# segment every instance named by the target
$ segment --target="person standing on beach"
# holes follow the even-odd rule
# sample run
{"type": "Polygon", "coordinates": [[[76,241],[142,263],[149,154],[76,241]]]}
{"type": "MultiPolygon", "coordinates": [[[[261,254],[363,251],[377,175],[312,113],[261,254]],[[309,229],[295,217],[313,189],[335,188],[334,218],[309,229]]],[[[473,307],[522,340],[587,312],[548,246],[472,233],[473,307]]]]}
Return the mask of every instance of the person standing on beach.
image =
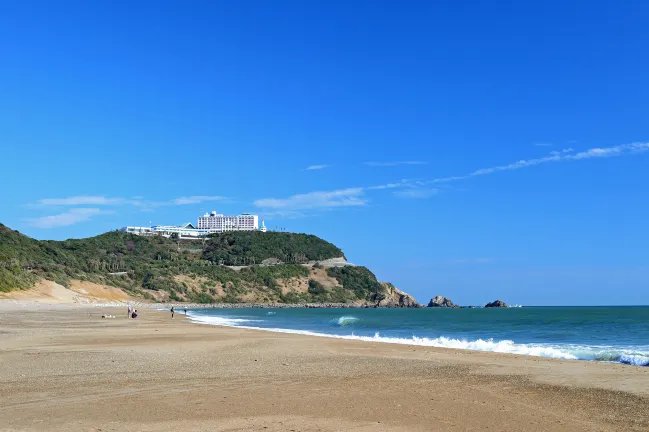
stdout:
{"type": "Polygon", "coordinates": [[[172,305],[170,312],[171,310],[171,316],[173,320],[174,317],[174,308],[172,305]]]}
{"type": "Polygon", "coordinates": [[[187,310],[185,307],[184,312],[185,316],[187,314],[187,310]]]}
{"type": "Polygon", "coordinates": [[[127,318],[130,318],[131,314],[131,307],[129,303],[128,308],[127,318]]]}

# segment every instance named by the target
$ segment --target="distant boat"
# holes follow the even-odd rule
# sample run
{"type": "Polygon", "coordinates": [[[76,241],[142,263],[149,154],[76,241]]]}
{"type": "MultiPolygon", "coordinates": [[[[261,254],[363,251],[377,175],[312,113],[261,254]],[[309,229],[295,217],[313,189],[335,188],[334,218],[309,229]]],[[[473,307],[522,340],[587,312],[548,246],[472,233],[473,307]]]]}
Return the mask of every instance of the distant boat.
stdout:
{"type": "Polygon", "coordinates": [[[508,307],[513,308],[520,308],[524,306],[517,304],[513,304],[515,305],[511,305],[508,307]]]}

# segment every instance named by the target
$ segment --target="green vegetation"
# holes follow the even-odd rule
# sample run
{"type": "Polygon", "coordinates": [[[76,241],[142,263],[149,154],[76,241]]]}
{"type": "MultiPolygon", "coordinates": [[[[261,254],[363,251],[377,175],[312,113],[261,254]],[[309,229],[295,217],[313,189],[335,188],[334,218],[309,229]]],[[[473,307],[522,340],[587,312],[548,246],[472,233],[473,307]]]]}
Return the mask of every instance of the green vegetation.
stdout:
{"type": "Polygon", "coordinates": [[[201,258],[223,265],[243,265],[260,264],[264,260],[273,258],[285,263],[298,263],[342,257],[344,253],[338,247],[313,235],[275,232],[240,231],[211,235],[201,258]]]}
{"type": "Polygon", "coordinates": [[[326,293],[326,290],[324,286],[320,283],[312,279],[310,279],[308,283],[308,293],[309,293],[316,296],[320,296],[326,293]]]}
{"type": "Polygon", "coordinates": [[[39,278],[30,272],[25,270],[18,264],[8,262],[0,265],[0,292],[8,292],[11,288],[20,289],[30,288],[39,278]]]}
{"type": "Polygon", "coordinates": [[[374,301],[378,302],[380,296],[381,299],[385,298],[384,294],[385,288],[376,278],[374,274],[368,269],[364,267],[344,266],[346,267],[336,267],[327,269],[327,274],[331,277],[335,278],[345,289],[353,292],[358,300],[374,301]]]}
{"type": "Polygon", "coordinates": [[[311,235],[286,233],[233,232],[212,236],[205,243],[160,237],[145,237],[114,231],[90,238],[59,241],[40,241],[27,237],[0,224],[0,292],[28,288],[43,277],[68,287],[72,278],[122,288],[132,295],[151,300],[191,301],[200,303],[223,302],[345,302],[361,299],[371,301],[383,288],[369,270],[352,266],[328,269],[327,274],[338,281],[338,286],[327,287],[310,278],[307,292],[300,292],[286,288],[284,281],[300,278],[309,278],[314,271],[324,273],[319,264],[313,270],[298,263],[344,256],[342,251],[332,244],[311,235]],[[257,265],[268,258],[275,258],[284,263],[265,266],[257,265]],[[249,265],[236,270],[225,265],[240,265],[244,262],[249,265]]]}

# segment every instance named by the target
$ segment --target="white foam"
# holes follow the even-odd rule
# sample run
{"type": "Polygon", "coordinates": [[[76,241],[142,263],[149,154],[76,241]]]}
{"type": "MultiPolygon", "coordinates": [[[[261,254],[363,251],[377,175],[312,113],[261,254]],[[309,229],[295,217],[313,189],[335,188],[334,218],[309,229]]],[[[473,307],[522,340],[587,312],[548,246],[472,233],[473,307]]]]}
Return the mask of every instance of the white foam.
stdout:
{"type": "MultiPolygon", "coordinates": [[[[188,317],[193,321],[204,324],[224,326],[233,327],[242,327],[240,324],[259,322],[259,320],[254,320],[238,318],[230,318],[214,316],[196,316],[189,313],[188,317]]],[[[254,328],[253,326],[248,328],[254,328]]]]}
{"type": "Polygon", "coordinates": [[[332,323],[342,327],[342,326],[346,326],[352,324],[360,319],[356,318],[358,317],[350,316],[342,316],[337,319],[332,320],[332,323]]]}
{"type": "Polygon", "coordinates": [[[642,355],[624,354],[620,356],[620,362],[626,364],[638,366],[649,366],[649,355],[642,355]]]}
{"type": "MultiPolygon", "coordinates": [[[[458,349],[523,355],[572,360],[608,361],[640,366],[649,366],[649,352],[639,352],[612,347],[599,347],[580,345],[553,346],[538,344],[518,344],[510,340],[495,341],[491,339],[479,339],[471,341],[444,337],[432,338],[412,336],[411,338],[382,337],[377,331],[374,336],[346,335],[336,335],[303,330],[276,328],[266,328],[250,326],[244,323],[259,322],[254,320],[228,318],[211,316],[191,315],[190,319],[198,323],[268,331],[272,332],[294,334],[371,342],[458,349]]],[[[345,322],[353,318],[352,322],[358,318],[348,316],[344,316],[332,322],[345,322]]]]}

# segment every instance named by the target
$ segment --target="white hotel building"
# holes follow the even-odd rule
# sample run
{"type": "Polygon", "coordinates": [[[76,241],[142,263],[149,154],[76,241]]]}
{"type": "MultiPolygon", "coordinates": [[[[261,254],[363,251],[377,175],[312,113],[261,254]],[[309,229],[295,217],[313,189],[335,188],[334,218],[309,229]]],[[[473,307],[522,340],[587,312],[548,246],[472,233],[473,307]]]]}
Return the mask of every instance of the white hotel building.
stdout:
{"type": "Polygon", "coordinates": [[[128,226],[120,229],[122,231],[138,235],[160,235],[165,237],[169,237],[173,234],[178,234],[180,238],[189,239],[199,239],[209,234],[231,231],[257,231],[266,232],[267,230],[263,221],[261,227],[259,227],[258,216],[245,213],[237,216],[225,216],[214,211],[198,218],[198,228],[189,223],[179,226],[164,226],[160,225],[149,227],[142,227],[128,226]]]}
{"type": "Polygon", "coordinates": [[[214,210],[210,213],[205,213],[205,215],[198,218],[198,230],[206,229],[212,232],[241,231],[251,231],[258,230],[259,228],[258,216],[245,213],[237,216],[226,216],[222,214],[217,214],[214,210]]]}

